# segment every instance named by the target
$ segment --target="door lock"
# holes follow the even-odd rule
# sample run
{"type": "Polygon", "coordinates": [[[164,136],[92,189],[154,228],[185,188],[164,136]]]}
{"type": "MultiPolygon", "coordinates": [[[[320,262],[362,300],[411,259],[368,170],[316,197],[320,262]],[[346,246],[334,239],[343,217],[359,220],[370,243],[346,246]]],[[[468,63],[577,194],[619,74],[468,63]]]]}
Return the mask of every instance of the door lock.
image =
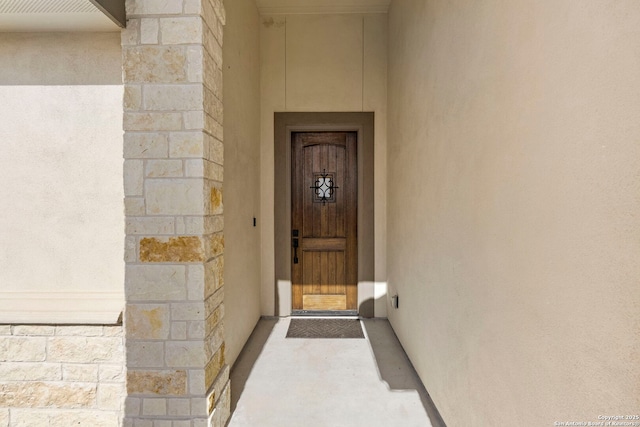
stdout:
{"type": "Polygon", "coordinates": [[[299,246],[299,241],[298,237],[299,231],[296,229],[292,231],[293,240],[292,238],[292,244],[294,251],[293,263],[296,264],[299,262],[297,254],[297,249],[299,246]]]}

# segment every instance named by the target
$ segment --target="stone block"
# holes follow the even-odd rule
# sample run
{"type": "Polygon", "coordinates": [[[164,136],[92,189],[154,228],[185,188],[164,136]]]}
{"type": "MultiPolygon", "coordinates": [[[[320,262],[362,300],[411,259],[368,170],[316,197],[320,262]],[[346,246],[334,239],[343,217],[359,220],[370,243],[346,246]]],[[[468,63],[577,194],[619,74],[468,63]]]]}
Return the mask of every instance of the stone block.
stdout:
{"type": "Polygon", "coordinates": [[[121,364],[117,365],[110,365],[104,364],[99,366],[99,382],[103,383],[116,382],[124,382],[125,378],[125,372],[124,365],[121,364]]]}
{"type": "Polygon", "coordinates": [[[125,111],[135,111],[140,110],[141,106],[142,92],[140,85],[125,85],[124,88],[123,103],[125,111]]]}
{"type": "Polygon", "coordinates": [[[207,319],[212,316],[217,316],[215,325],[214,323],[207,326],[211,326],[210,331],[219,323],[224,319],[224,309],[223,298],[219,298],[222,293],[222,288],[220,290],[205,300],[204,305],[208,315],[207,319]]]}
{"type": "Polygon", "coordinates": [[[185,217],[179,216],[177,217],[176,218],[176,234],[179,235],[185,235],[186,233],[185,221],[185,217]]]}
{"type": "Polygon", "coordinates": [[[185,234],[205,234],[205,222],[208,217],[197,216],[195,217],[184,217],[185,229],[185,234]]]}
{"type": "Polygon", "coordinates": [[[106,337],[123,337],[124,333],[122,325],[115,325],[111,326],[104,326],[103,329],[103,335],[106,337]]]}
{"type": "Polygon", "coordinates": [[[167,135],[154,133],[133,133],[129,132],[124,134],[124,157],[128,159],[141,158],[166,158],[168,155],[168,148],[169,144],[167,135]]]}
{"type": "Polygon", "coordinates": [[[205,297],[211,295],[219,289],[224,285],[224,259],[222,255],[210,261],[205,264],[205,297]]]}
{"type": "Polygon", "coordinates": [[[26,337],[0,336],[0,362],[10,361],[25,362],[33,362],[44,361],[46,357],[46,348],[47,338],[43,337],[26,337]]]}
{"type": "Polygon", "coordinates": [[[137,241],[135,237],[130,236],[126,236],[125,239],[124,257],[124,261],[132,263],[137,261],[137,241]]]}
{"type": "Polygon", "coordinates": [[[128,304],[126,311],[126,321],[127,335],[129,339],[141,339],[145,340],[160,339],[165,339],[169,338],[170,324],[170,317],[168,305],[164,304],[128,304]]]}
{"type": "Polygon", "coordinates": [[[208,358],[211,358],[221,347],[224,343],[224,330],[222,322],[218,322],[218,325],[211,334],[211,330],[207,330],[208,335],[205,340],[205,353],[208,358]]]}
{"type": "Polygon", "coordinates": [[[167,366],[175,367],[196,368],[204,366],[206,360],[204,347],[202,341],[172,341],[165,344],[165,359],[167,366]]]}
{"type": "Polygon", "coordinates": [[[126,397],[125,400],[125,408],[124,412],[126,416],[132,416],[139,415],[141,412],[141,399],[132,397],[126,397]]]}
{"type": "Polygon", "coordinates": [[[200,131],[196,131],[194,132],[187,132],[171,133],[169,137],[169,156],[173,158],[204,158],[206,153],[205,148],[204,134],[200,131]]]}
{"type": "MultiPolygon", "coordinates": [[[[190,420],[173,420],[172,425],[172,427],[192,427],[192,425],[190,420]]],[[[186,0],[188,1],[190,0],[186,0]]]]}
{"type": "Polygon", "coordinates": [[[143,398],[142,401],[142,416],[157,416],[166,415],[167,411],[167,403],[166,399],[162,398],[143,398]]]}
{"type": "Polygon", "coordinates": [[[145,168],[145,176],[150,177],[182,177],[183,173],[183,166],[181,160],[147,160],[145,168]]]}
{"type": "Polygon", "coordinates": [[[190,399],[169,399],[167,402],[167,415],[174,416],[190,416],[190,399]]]}
{"type": "Polygon", "coordinates": [[[193,369],[188,371],[189,387],[189,393],[195,395],[204,395],[208,388],[205,383],[205,375],[203,369],[193,369]]]}
{"type": "Polygon", "coordinates": [[[171,339],[174,340],[186,340],[187,338],[187,323],[185,322],[172,322],[171,327],[171,339]]]}
{"type": "Polygon", "coordinates": [[[143,196],[143,184],[144,180],[143,171],[143,161],[139,160],[125,160],[123,165],[124,175],[124,192],[125,196],[143,196]]]}
{"type": "Polygon", "coordinates": [[[231,407],[230,386],[230,382],[227,381],[224,389],[221,394],[215,407],[217,413],[216,415],[220,418],[216,421],[218,426],[225,426],[228,419],[229,419],[231,412],[230,405],[231,407]]]}
{"type": "Polygon", "coordinates": [[[145,183],[146,204],[147,214],[152,215],[203,215],[205,202],[203,184],[201,180],[195,179],[147,179],[145,183]]]}
{"type": "MultiPolygon", "coordinates": [[[[124,203],[125,205],[125,216],[139,216],[144,215],[145,211],[144,197],[125,197],[124,203]]],[[[125,187],[127,182],[125,179],[125,187]]],[[[143,183],[140,183],[141,188],[143,183]]],[[[126,189],[125,192],[126,195],[126,189]]]]}
{"type": "Polygon", "coordinates": [[[192,44],[198,44],[203,42],[203,25],[202,18],[198,16],[191,16],[187,17],[182,17],[160,18],[160,27],[161,41],[163,45],[192,44]]]}
{"type": "Polygon", "coordinates": [[[222,0],[213,0],[211,4],[213,5],[215,13],[218,18],[221,25],[224,26],[226,23],[226,14],[223,2],[222,0]]]}
{"type": "Polygon", "coordinates": [[[205,275],[204,265],[200,264],[201,265],[194,265],[188,266],[187,275],[187,291],[189,300],[201,300],[204,296],[204,273],[205,275]]]}
{"type": "Polygon", "coordinates": [[[123,47],[123,74],[125,83],[179,83],[188,81],[187,74],[187,59],[186,48],[179,46],[149,46],[123,47]]]}
{"type": "Polygon", "coordinates": [[[192,420],[195,421],[196,417],[205,417],[209,415],[209,411],[207,409],[207,397],[192,397],[191,400],[191,410],[192,420]]]}
{"type": "Polygon", "coordinates": [[[0,383],[0,407],[28,408],[89,408],[95,406],[96,396],[96,385],[92,384],[76,383],[68,384],[37,382],[14,382],[10,383],[0,383]]]}
{"type": "Polygon", "coordinates": [[[62,376],[63,380],[71,382],[97,382],[98,378],[98,371],[99,367],[95,364],[62,364],[62,376]]]}
{"type": "MultiPolygon", "coordinates": [[[[219,325],[223,318],[224,312],[224,305],[220,304],[206,319],[206,331],[214,331],[219,325]]],[[[219,345],[219,342],[215,347],[216,349],[219,345]]]]}
{"type": "Polygon", "coordinates": [[[129,341],[127,344],[127,361],[129,367],[144,368],[162,368],[164,365],[164,343],[161,341],[129,341]]]}
{"type": "Polygon", "coordinates": [[[51,337],[49,341],[47,361],[52,362],[81,363],[109,363],[113,364],[122,362],[124,358],[123,339],[116,337],[51,337]]]}
{"type": "Polygon", "coordinates": [[[216,310],[220,310],[220,314],[218,316],[219,320],[223,319],[224,315],[224,306],[223,302],[224,298],[224,293],[222,288],[206,298],[205,303],[205,308],[207,313],[209,313],[209,316],[214,315],[216,310]]]}
{"type": "Polygon", "coordinates": [[[179,85],[175,84],[173,85],[145,85],[143,89],[144,99],[143,105],[145,110],[164,110],[168,111],[191,110],[203,110],[203,86],[200,84],[183,84],[179,85]]]}
{"type": "Polygon", "coordinates": [[[134,1],[126,1],[126,10],[127,16],[140,15],[149,15],[178,14],[182,13],[182,0],[164,0],[160,1],[156,0],[138,0],[134,1]]]}
{"type": "Polygon", "coordinates": [[[52,411],[29,409],[21,409],[11,408],[11,422],[10,427],[24,427],[45,426],[49,427],[49,415],[52,411]]]}
{"type": "Polygon", "coordinates": [[[206,240],[206,253],[208,258],[216,257],[224,253],[224,235],[221,233],[217,233],[209,236],[206,240]]]}
{"type": "Polygon", "coordinates": [[[126,267],[125,293],[128,301],[181,300],[186,299],[186,270],[185,266],[175,265],[130,265],[126,267]]]}
{"type": "Polygon", "coordinates": [[[184,0],[184,4],[183,11],[184,14],[196,14],[200,15],[202,10],[201,3],[202,5],[202,0],[184,0]]]}
{"type": "Polygon", "coordinates": [[[225,17],[224,9],[220,2],[213,2],[207,1],[203,2],[202,9],[202,13],[206,23],[209,27],[213,29],[215,36],[222,45],[222,36],[222,28],[224,24],[223,19],[222,21],[221,16],[225,17]]]}
{"type": "Polygon", "coordinates": [[[210,191],[210,195],[209,199],[210,203],[210,215],[218,215],[223,213],[223,193],[221,188],[216,187],[212,187],[210,191]]]}
{"type": "Polygon", "coordinates": [[[127,389],[130,394],[145,394],[168,395],[184,395],[186,392],[186,370],[180,370],[149,371],[139,370],[129,370],[127,374],[127,389]]]}
{"type": "Polygon", "coordinates": [[[0,409],[0,427],[8,427],[9,425],[9,410],[7,409],[0,409]]]}
{"type": "Polygon", "coordinates": [[[222,370],[225,364],[225,358],[224,354],[225,348],[224,342],[221,346],[211,359],[207,362],[205,369],[205,384],[211,385],[222,370]]]}
{"type": "Polygon", "coordinates": [[[12,335],[11,326],[12,325],[0,325],[0,336],[7,336],[12,335]]]}
{"type": "Polygon", "coordinates": [[[171,303],[171,316],[172,320],[180,320],[184,321],[197,320],[204,320],[205,313],[204,302],[191,302],[187,303],[171,303]]]}
{"type": "Polygon", "coordinates": [[[204,114],[204,130],[219,140],[223,140],[223,134],[222,117],[215,118],[208,114],[204,114]]]}
{"type": "Polygon", "coordinates": [[[196,82],[203,83],[203,66],[204,48],[201,46],[189,46],[187,49],[187,76],[189,82],[196,82]]]}
{"type": "Polygon", "coordinates": [[[140,244],[140,262],[177,262],[181,263],[194,262],[200,262],[204,260],[205,252],[203,243],[200,237],[196,236],[178,236],[180,237],[160,238],[151,237],[141,239],[140,244]]]}
{"type": "Polygon", "coordinates": [[[230,368],[228,365],[224,365],[218,376],[215,380],[212,389],[216,401],[224,393],[224,389],[228,386],[230,377],[230,368]]]}
{"type": "Polygon", "coordinates": [[[209,234],[222,231],[224,228],[224,219],[222,215],[215,216],[209,216],[204,219],[204,230],[203,234],[209,234]]]}
{"type": "Polygon", "coordinates": [[[140,19],[136,19],[132,17],[128,17],[126,28],[122,29],[121,34],[121,44],[123,47],[128,46],[133,46],[137,45],[139,41],[140,25],[140,19]]]}
{"type": "Polygon", "coordinates": [[[210,146],[210,150],[209,159],[214,163],[222,165],[224,157],[224,144],[220,141],[216,139],[212,139],[210,146]]]}
{"type": "Polygon", "coordinates": [[[54,335],[55,331],[55,327],[46,325],[14,325],[12,334],[15,336],[50,336],[54,335]]]}
{"type": "Polygon", "coordinates": [[[205,125],[205,115],[204,111],[188,111],[183,113],[183,117],[184,127],[187,130],[200,130],[204,129],[205,125]]]}
{"type": "Polygon", "coordinates": [[[219,122],[223,122],[224,113],[223,112],[223,105],[220,98],[222,97],[221,92],[215,94],[209,87],[206,87],[203,93],[204,97],[203,98],[204,103],[203,107],[205,112],[211,116],[211,117],[219,122]]]}
{"type": "MultiPolygon", "coordinates": [[[[123,122],[124,130],[129,131],[165,131],[182,130],[182,115],[179,113],[143,113],[125,112],[123,122]]],[[[125,140],[125,157],[130,158],[126,155],[127,145],[125,140]]],[[[145,155],[142,157],[156,157],[149,155],[145,155]]],[[[158,156],[162,158],[166,156],[158,156]]]]}
{"type": "Polygon", "coordinates": [[[193,413],[192,417],[194,417],[192,420],[192,426],[190,427],[225,427],[223,426],[216,426],[212,424],[210,426],[209,421],[209,414],[203,413],[205,414],[202,414],[196,413],[196,410],[192,408],[192,413],[193,413]],[[197,416],[199,415],[203,418],[195,418],[195,416],[197,416]]]}
{"type": "Polygon", "coordinates": [[[223,101],[223,74],[220,67],[212,55],[205,49],[205,53],[203,57],[203,79],[205,86],[211,90],[219,100],[223,101]]]}
{"type": "MultiPolygon", "coordinates": [[[[211,57],[212,61],[212,66],[221,70],[223,62],[222,48],[220,42],[215,38],[215,34],[218,29],[214,28],[215,31],[213,31],[208,28],[205,29],[204,44],[206,54],[211,57]]],[[[209,78],[207,74],[207,65],[205,64],[204,70],[205,74],[204,77],[205,81],[209,78]]],[[[205,57],[205,62],[207,61],[205,57]]]]}
{"type": "Polygon", "coordinates": [[[205,321],[189,321],[188,324],[188,339],[204,339],[205,335],[205,321]]]}
{"type": "Polygon", "coordinates": [[[97,405],[99,409],[107,411],[119,411],[122,407],[125,395],[124,383],[119,384],[99,384],[97,391],[97,405]]]}
{"type": "Polygon", "coordinates": [[[130,217],[125,220],[125,230],[128,235],[161,235],[174,234],[175,230],[175,219],[171,217],[130,217]]]}
{"type": "Polygon", "coordinates": [[[141,44],[158,44],[159,38],[159,23],[158,19],[152,18],[142,18],[140,25],[140,40],[141,44]]]}
{"type": "Polygon", "coordinates": [[[205,171],[205,177],[208,179],[219,182],[222,182],[224,177],[224,168],[220,165],[213,162],[207,162],[207,167],[205,171]]]}
{"type": "Polygon", "coordinates": [[[201,178],[205,178],[205,165],[206,161],[202,159],[189,159],[185,161],[185,177],[201,178]]]}
{"type": "Polygon", "coordinates": [[[60,364],[40,363],[13,363],[9,362],[0,364],[0,380],[5,381],[58,381],[62,379],[62,372],[60,364]]]}
{"type": "Polygon", "coordinates": [[[55,336],[69,336],[92,337],[103,336],[103,326],[85,325],[62,325],[55,327],[55,336]]]}
{"type": "Polygon", "coordinates": [[[60,411],[52,412],[49,417],[49,427],[89,426],[94,427],[114,427],[119,425],[119,418],[116,413],[96,410],[86,410],[82,411],[60,411]]]}

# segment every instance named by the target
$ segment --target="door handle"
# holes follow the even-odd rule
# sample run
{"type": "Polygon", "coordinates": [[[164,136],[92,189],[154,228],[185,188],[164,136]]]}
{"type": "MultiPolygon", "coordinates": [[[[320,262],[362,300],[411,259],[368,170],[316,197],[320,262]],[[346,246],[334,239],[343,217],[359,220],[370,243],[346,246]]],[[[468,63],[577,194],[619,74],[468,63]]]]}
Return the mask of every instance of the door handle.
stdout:
{"type": "Polygon", "coordinates": [[[293,263],[296,264],[299,262],[297,254],[297,248],[299,247],[298,230],[292,230],[292,234],[294,238],[292,240],[292,244],[294,251],[293,263]]]}

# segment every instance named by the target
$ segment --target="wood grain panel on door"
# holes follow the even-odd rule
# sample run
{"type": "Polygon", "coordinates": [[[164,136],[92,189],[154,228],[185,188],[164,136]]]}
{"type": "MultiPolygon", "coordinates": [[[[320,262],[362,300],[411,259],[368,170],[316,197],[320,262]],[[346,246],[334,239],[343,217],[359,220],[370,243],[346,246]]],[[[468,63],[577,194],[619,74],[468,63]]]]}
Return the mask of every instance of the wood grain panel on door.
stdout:
{"type": "Polygon", "coordinates": [[[294,310],[357,310],[357,132],[293,132],[292,137],[292,296],[294,310]]]}

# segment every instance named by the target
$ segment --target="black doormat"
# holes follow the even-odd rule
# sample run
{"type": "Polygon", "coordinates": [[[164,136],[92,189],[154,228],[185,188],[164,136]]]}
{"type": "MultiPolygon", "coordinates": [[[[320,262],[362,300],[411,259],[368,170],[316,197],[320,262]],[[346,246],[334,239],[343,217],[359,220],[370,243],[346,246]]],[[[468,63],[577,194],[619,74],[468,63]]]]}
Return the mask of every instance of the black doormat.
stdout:
{"type": "Polygon", "coordinates": [[[287,332],[286,338],[365,338],[359,319],[291,319],[289,328],[287,332]]]}

